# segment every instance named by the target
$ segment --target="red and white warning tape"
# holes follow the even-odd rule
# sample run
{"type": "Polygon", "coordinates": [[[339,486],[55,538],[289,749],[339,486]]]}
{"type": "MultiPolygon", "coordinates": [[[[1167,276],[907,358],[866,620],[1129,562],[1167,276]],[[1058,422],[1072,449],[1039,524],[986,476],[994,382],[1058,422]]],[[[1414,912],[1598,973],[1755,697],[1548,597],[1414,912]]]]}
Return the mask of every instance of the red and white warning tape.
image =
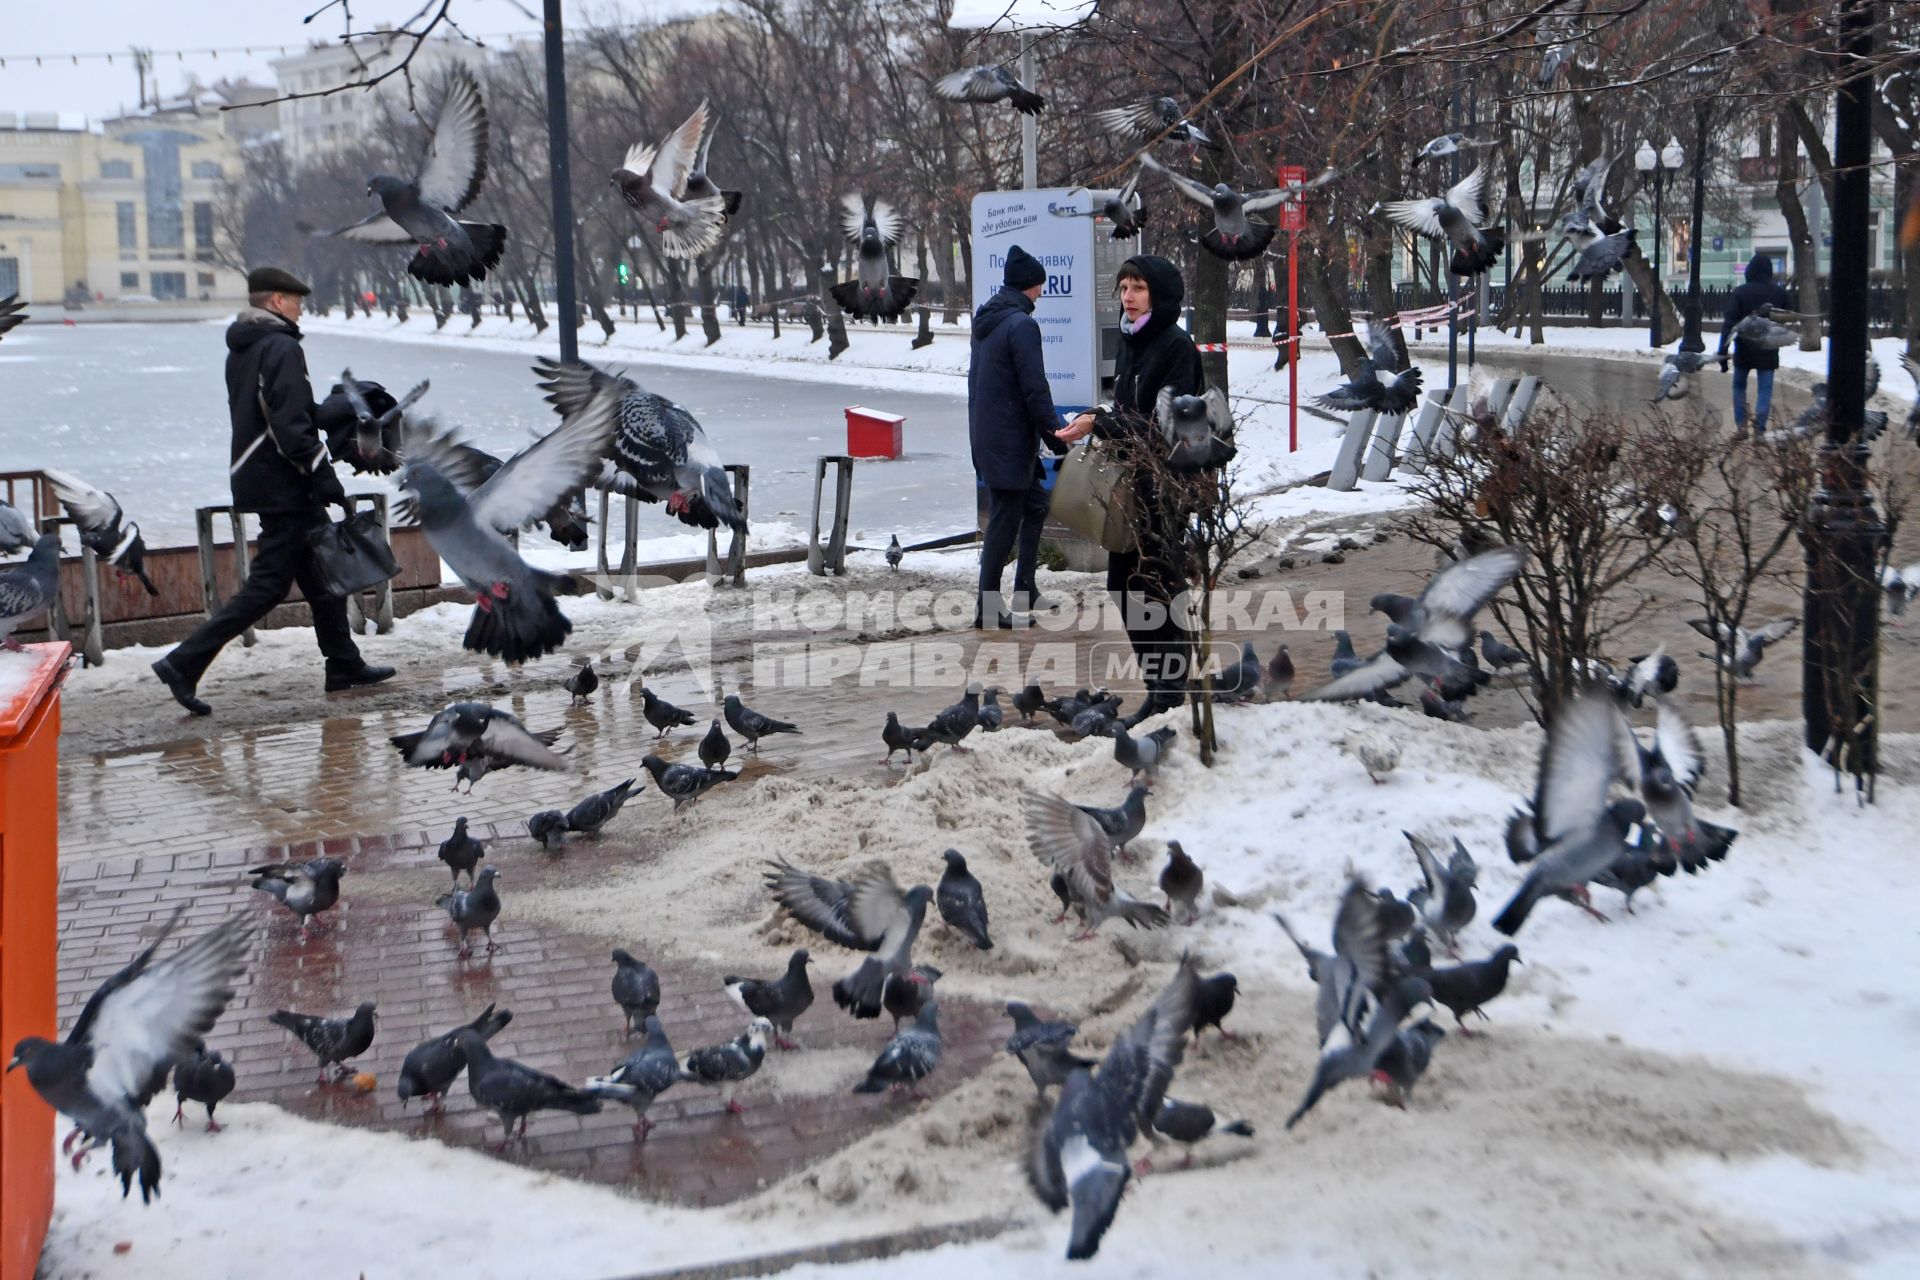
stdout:
{"type": "Polygon", "coordinates": [[[1211,353],[1225,353],[1228,349],[1228,344],[1224,342],[1218,343],[1194,343],[1197,351],[1204,354],[1211,353]]]}

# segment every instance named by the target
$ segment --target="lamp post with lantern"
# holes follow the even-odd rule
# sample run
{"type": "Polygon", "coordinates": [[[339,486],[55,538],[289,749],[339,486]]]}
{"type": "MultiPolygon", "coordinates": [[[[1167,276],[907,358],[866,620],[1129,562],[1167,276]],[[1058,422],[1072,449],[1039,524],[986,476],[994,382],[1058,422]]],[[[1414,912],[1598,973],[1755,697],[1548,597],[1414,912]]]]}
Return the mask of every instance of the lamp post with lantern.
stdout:
{"type": "MultiPolygon", "coordinates": [[[[1635,155],[1635,164],[1644,185],[1651,181],[1654,190],[1655,224],[1653,272],[1656,289],[1664,295],[1665,287],[1662,272],[1662,246],[1665,236],[1663,213],[1663,189],[1684,163],[1684,152],[1676,136],[1672,138],[1657,154],[1650,141],[1643,141],[1635,155]]],[[[1662,299],[1657,296],[1650,304],[1650,346],[1657,349],[1663,346],[1664,339],[1661,327],[1662,299]]]]}

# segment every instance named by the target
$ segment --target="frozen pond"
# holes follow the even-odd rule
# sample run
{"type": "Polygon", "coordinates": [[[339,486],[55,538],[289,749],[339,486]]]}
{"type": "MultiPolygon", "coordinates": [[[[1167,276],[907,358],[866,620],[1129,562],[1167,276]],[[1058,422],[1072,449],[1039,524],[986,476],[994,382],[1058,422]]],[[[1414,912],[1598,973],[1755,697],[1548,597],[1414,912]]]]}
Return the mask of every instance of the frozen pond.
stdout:
{"type": "MultiPolygon", "coordinates": [[[[116,494],[155,546],[192,542],[194,508],[227,500],[229,430],[223,375],[225,320],[217,323],[38,325],[15,329],[0,348],[0,471],[58,466],[116,494]]],[[[752,466],[751,515],[762,545],[804,535],[811,504],[813,458],[845,448],[844,407],[860,403],[906,415],[909,456],[900,462],[864,463],[857,469],[852,527],[858,540],[882,543],[897,529],[905,542],[972,527],[974,480],[966,440],[964,397],[917,392],[883,392],[701,369],[696,361],[684,369],[649,364],[628,370],[643,384],[682,403],[699,418],[725,460],[752,466]]],[[[528,355],[462,350],[316,331],[303,342],[318,391],[323,397],[343,366],[399,392],[424,377],[433,385],[419,408],[460,427],[476,444],[503,455],[555,421],[535,385],[528,355]]],[[[686,529],[657,507],[642,507],[642,537],[686,544],[686,529]]],[[[347,479],[349,489],[377,487],[377,479],[347,479]]]]}

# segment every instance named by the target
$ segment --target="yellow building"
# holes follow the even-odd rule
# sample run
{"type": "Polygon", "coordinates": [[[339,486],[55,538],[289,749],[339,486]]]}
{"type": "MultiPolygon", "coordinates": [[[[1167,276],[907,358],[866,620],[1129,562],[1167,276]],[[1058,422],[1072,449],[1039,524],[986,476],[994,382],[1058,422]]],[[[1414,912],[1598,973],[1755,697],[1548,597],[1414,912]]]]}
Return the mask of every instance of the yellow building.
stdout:
{"type": "Polygon", "coordinates": [[[242,152],[215,103],[208,101],[169,106],[122,118],[65,128],[57,115],[0,113],[0,298],[15,292],[34,304],[208,300],[227,302],[244,296],[244,275],[216,262],[217,210],[228,181],[238,179],[242,152]]]}

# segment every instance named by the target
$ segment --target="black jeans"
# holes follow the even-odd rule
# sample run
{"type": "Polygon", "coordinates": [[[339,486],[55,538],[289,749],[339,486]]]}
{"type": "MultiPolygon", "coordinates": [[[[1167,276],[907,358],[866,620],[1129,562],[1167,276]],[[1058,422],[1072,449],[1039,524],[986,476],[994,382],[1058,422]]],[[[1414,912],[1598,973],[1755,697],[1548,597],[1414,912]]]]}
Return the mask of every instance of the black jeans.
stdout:
{"type": "Polygon", "coordinates": [[[310,608],[319,649],[332,669],[354,670],[363,662],[348,625],[345,599],[327,594],[313,564],[308,544],[310,532],[328,523],[323,507],[306,511],[260,513],[261,529],[245,583],[217,612],[174,649],[166,659],[189,683],[196,684],[223,647],[285,600],[291,587],[297,583],[310,608]]]}
{"type": "Polygon", "coordinates": [[[989,489],[989,513],[981,550],[979,588],[984,612],[989,596],[998,609],[1001,578],[1009,555],[1014,552],[1017,535],[1018,548],[1013,590],[1025,593],[1029,603],[1035,593],[1039,545],[1050,506],[1050,494],[1042,485],[1043,470],[1036,458],[1032,482],[1024,489],[989,489]]]}
{"type": "Polygon", "coordinates": [[[1137,529],[1140,544],[1138,550],[1108,553],[1107,585],[1110,596],[1121,609],[1130,643],[1140,663],[1145,685],[1150,691],[1183,692],[1191,678],[1192,638],[1181,617],[1175,616],[1173,601],[1188,585],[1175,574],[1165,539],[1153,528],[1137,529]]]}

